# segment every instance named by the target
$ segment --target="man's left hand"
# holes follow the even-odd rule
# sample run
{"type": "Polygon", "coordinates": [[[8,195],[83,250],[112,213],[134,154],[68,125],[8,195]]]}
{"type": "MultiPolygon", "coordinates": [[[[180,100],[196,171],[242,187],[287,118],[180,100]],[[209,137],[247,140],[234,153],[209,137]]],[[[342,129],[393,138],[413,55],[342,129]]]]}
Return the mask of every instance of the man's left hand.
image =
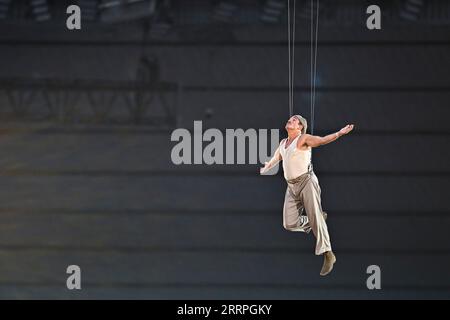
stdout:
{"type": "Polygon", "coordinates": [[[352,131],[354,127],[354,126],[352,123],[351,125],[347,125],[340,130],[339,132],[340,136],[345,135],[352,131]]]}

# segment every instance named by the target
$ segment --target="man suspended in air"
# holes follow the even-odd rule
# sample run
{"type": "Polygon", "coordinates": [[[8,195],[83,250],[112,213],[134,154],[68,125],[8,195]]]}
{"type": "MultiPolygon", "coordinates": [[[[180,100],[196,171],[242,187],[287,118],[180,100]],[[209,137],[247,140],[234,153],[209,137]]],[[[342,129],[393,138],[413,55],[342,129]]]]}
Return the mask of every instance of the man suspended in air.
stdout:
{"type": "Polygon", "coordinates": [[[326,222],[325,222],[327,215],[322,209],[321,202],[321,191],[318,180],[312,169],[311,160],[311,149],[334,141],[353,130],[354,125],[347,125],[339,131],[322,137],[306,134],[307,126],[307,120],[299,115],[294,115],[287,122],[285,128],[288,134],[288,138],[282,140],[274,155],[270,161],[265,163],[264,168],[261,168],[260,173],[264,174],[273,167],[280,161],[283,161],[283,166],[284,176],[287,182],[287,187],[283,210],[283,224],[284,228],[290,231],[299,231],[308,233],[312,230],[316,240],[315,255],[324,255],[324,260],[320,275],[324,276],[330,273],[336,260],[332,250],[331,244],[326,222]],[[302,214],[306,210],[306,216],[302,214]]]}

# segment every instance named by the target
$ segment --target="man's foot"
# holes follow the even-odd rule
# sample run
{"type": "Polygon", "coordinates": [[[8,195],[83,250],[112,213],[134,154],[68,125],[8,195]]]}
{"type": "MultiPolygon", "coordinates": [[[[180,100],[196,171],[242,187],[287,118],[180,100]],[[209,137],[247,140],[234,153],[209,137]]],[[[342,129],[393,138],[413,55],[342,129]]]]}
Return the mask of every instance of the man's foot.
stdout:
{"type": "Polygon", "coordinates": [[[331,272],[333,268],[334,263],[336,262],[336,258],[332,251],[328,251],[323,254],[324,258],[324,261],[321,272],[320,273],[321,276],[324,276],[331,272]]]}

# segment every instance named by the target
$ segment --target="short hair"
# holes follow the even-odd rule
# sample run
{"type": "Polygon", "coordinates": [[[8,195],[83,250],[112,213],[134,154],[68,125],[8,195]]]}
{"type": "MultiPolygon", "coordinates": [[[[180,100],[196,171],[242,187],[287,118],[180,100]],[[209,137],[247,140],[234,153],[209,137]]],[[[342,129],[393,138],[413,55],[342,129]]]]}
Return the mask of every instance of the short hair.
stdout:
{"type": "Polygon", "coordinates": [[[296,117],[302,125],[303,127],[301,131],[302,134],[305,134],[307,130],[307,120],[300,115],[294,115],[295,119],[296,117]]]}

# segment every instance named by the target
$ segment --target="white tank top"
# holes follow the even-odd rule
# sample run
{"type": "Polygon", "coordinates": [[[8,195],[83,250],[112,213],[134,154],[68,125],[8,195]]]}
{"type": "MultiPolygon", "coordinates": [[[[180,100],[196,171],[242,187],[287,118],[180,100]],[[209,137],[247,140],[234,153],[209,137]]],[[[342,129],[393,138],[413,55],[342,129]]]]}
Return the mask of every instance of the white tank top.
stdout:
{"type": "Polygon", "coordinates": [[[286,180],[294,179],[307,172],[311,159],[311,147],[309,147],[305,150],[301,150],[297,148],[297,140],[300,138],[301,134],[296,137],[286,149],[285,144],[286,146],[287,138],[280,144],[280,153],[282,157],[283,163],[284,176],[286,180]]]}

